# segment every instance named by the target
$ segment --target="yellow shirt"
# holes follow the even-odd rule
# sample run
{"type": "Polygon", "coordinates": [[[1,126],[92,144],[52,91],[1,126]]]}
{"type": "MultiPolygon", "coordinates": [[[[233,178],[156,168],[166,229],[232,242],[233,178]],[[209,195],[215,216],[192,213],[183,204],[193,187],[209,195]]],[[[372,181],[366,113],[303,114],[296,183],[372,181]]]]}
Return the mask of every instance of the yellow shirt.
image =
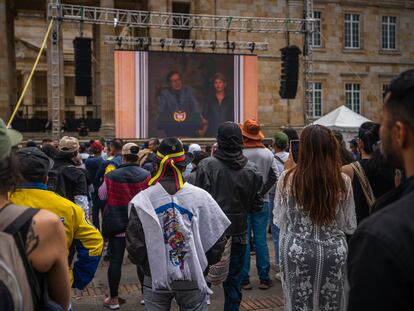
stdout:
{"type": "Polygon", "coordinates": [[[74,288],[82,289],[92,280],[98,266],[103,247],[103,239],[99,231],[88,222],[81,207],[70,201],[48,190],[46,185],[39,183],[24,183],[16,189],[17,190],[9,195],[9,199],[13,204],[35,208],[44,209],[54,213],[60,218],[65,228],[66,238],[68,250],[73,246],[77,252],[77,260],[73,265],[71,272],[71,280],[74,288]]]}

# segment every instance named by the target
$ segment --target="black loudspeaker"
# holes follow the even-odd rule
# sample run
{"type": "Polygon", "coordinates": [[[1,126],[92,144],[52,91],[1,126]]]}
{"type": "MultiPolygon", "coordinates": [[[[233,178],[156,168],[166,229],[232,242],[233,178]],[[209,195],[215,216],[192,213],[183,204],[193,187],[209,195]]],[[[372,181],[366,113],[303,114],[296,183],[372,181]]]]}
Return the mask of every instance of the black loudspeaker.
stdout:
{"type": "Polygon", "coordinates": [[[75,59],[75,96],[92,96],[92,67],[91,58],[92,52],[91,47],[92,39],[88,38],[78,37],[73,40],[75,59]]]}
{"type": "Polygon", "coordinates": [[[288,99],[294,99],[296,95],[298,83],[299,75],[299,56],[301,53],[300,49],[296,46],[292,45],[281,49],[281,56],[282,64],[281,75],[281,79],[279,93],[281,98],[288,99]]]}

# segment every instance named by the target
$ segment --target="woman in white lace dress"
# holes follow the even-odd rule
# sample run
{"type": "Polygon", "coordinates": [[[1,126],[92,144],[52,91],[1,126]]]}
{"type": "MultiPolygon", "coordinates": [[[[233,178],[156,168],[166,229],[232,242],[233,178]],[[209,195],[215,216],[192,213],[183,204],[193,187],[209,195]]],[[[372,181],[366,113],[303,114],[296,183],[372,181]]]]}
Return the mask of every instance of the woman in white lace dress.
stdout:
{"type": "Polygon", "coordinates": [[[275,199],[274,222],[280,229],[280,252],[282,283],[285,301],[285,310],[313,311],[318,310],[346,310],[346,299],[344,291],[346,259],[348,250],[345,235],[353,233],[356,227],[356,219],[352,188],[350,178],[341,172],[341,161],[338,144],[332,132],[324,126],[312,125],[303,130],[300,139],[298,163],[295,167],[283,173],[279,179],[275,199]]]}

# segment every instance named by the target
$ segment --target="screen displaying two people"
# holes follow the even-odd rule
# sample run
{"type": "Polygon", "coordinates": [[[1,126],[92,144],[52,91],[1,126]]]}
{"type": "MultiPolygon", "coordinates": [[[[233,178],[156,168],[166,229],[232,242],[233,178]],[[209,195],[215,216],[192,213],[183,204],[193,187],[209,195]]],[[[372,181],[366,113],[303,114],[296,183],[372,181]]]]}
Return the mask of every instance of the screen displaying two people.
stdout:
{"type": "Polygon", "coordinates": [[[209,79],[212,85],[208,85],[204,91],[205,96],[198,96],[191,84],[191,77],[187,77],[185,80],[179,71],[171,70],[166,77],[166,87],[162,89],[157,97],[157,114],[158,112],[157,125],[158,129],[163,131],[166,136],[193,137],[216,137],[218,128],[220,124],[226,121],[234,121],[234,104],[233,95],[228,89],[227,80],[224,74],[217,72],[209,79]]]}

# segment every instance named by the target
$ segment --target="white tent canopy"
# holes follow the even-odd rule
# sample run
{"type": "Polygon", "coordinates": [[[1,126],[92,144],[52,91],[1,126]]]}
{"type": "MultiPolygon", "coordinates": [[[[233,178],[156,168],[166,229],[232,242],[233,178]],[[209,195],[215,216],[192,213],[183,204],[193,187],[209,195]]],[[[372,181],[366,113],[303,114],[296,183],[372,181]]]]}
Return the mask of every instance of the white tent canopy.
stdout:
{"type": "Polygon", "coordinates": [[[360,125],[371,120],[368,119],[353,111],[346,106],[342,105],[319,119],[313,122],[312,124],[317,124],[325,126],[333,130],[341,131],[344,137],[344,141],[348,141],[353,138],[358,131],[360,125]]]}
{"type": "Polygon", "coordinates": [[[343,105],[342,105],[319,119],[313,122],[312,124],[316,124],[323,125],[331,129],[346,131],[357,131],[361,124],[365,122],[372,121],[355,112],[343,105]]]}

